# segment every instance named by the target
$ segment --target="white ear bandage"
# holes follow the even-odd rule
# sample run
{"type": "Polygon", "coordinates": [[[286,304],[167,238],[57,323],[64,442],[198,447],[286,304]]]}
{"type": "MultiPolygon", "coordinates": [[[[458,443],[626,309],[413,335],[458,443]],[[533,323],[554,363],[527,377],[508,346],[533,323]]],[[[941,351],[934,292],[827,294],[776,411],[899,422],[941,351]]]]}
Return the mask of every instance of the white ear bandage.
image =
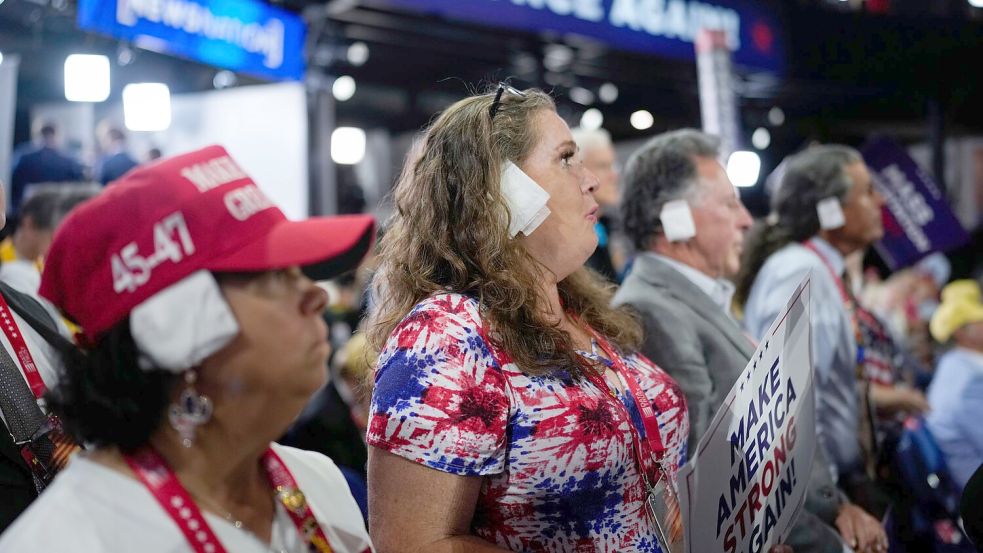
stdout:
{"type": "Polygon", "coordinates": [[[200,270],[157,293],[134,308],[130,315],[130,330],[138,349],[149,359],[151,366],[143,369],[158,368],[178,373],[198,365],[206,358],[223,348],[239,333],[239,326],[216,281],[208,270],[200,270]]]}
{"type": "Polygon", "coordinates": [[[673,200],[664,204],[659,216],[663,231],[667,239],[671,242],[675,242],[688,240],[696,236],[695,224],[693,219],[691,210],[686,200],[673,200]]]}
{"type": "Polygon", "coordinates": [[[520,232],[528,236],[547,218],[550,213],[547,203],[550,197],[548,193],[511,161],[506,161],[503,167],[501,177],[501,190],[507,204],[511,217],[509,224],[509,237],[513,238],[520,232]]]}
{"type": "Polygon", "coordinates": [[[845,216],[839,199],[835,197],[830,197],[819,201],[816,206],[817,213],[819,220],[821,229],[828,230],[839,228],[845,226],[845,216]]]}

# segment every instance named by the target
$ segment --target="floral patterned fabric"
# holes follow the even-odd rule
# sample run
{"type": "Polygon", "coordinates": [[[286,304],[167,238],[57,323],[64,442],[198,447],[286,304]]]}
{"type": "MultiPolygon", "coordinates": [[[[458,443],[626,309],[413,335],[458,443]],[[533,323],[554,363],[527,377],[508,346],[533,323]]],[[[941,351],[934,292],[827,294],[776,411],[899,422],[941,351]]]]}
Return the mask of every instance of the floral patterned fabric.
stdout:
{"type": "MultiPolygon", "coordinates": [[[[368,444],[429,467],[456,475],[485,476],[472,524],[474,535],[513,551],[619,551],[660,552],[644,503],[646,490],[634,461],[629,423],[644,437],[643,421],[630,395],[619,394],[619,398],[562,369],[545,376],[529,376],[487,340],[476,299],[448,292],[424,300],[395,328],[380,357],[367,436],[368,444]],[[616,400],[625,403],[633,421],[628,421],[616,400]]],[[[684,394],[667,374],[639,354],[621,357],[655,407],[666,452],[664,462],[673,477],[684,460],[688,423],[684,394]]]]}

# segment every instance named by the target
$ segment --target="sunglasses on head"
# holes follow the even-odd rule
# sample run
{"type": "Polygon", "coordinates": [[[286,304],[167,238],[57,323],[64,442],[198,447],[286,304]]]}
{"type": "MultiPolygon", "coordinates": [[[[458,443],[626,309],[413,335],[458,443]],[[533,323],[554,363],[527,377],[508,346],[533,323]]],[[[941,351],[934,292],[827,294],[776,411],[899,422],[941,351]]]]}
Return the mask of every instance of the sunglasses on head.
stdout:
{"type": "Polygon", "coordinates": [[[520,97],[524,97],[525,93],[515,88],[504,82],[500,82],[496,91],[495,97],[489,110],[490,118],[493,120],[501,105],[501,99],[505,91],[520,97]]]}

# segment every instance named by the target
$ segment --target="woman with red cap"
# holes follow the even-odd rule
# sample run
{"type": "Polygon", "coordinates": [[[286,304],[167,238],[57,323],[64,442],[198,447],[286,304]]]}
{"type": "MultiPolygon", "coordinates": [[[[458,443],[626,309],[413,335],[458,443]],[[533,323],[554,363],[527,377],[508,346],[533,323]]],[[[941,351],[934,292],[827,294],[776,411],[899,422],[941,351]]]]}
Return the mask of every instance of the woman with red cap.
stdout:
{"type": "Polygon", "coordinates": [[[371,552],[371,545],[357,507],[338,468],[326,457],[273,444],[326,379],[327,330],[321,316],[327,297],[311,278],[327,278],[354,267],[371,245],[374,225],[370,218],[358,216],[288,221],[222,148],[214,146],[134,170],[100,196],[74,210],[53,240],[40,292],[82,328],[81,349],[63,345],[67,368],[47,400],[68,431],[91,450],[75,458],[31,508],[0,539],[1,551],[281,552],[371,552]]]}

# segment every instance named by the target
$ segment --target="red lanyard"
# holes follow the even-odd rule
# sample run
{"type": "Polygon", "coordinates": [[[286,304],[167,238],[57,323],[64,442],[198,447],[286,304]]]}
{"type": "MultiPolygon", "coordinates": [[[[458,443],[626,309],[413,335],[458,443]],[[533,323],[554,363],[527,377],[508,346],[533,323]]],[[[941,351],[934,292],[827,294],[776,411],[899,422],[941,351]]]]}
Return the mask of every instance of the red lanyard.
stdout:
{"type": "Polygon", "coordinates": [[[31,389],[36,398],[41,399],[46,391],[46,386],[41,378],[29,349],[8,304],[2,294],[0,294],[0,324],[3,328],[3,331],[15,352],[15,356],[19,363],[31,389]]]}
{"type": "MultiPolygon", "coordinates": [[[[632,444],[635,457],[643,476],[650,488],[663,475],[668,478],[662,465],[667,449],[662,439],[657,416],[650,400],[644,393],[637,381],[605,338],[588,325],[584,325],[612,363],[612,368],[629,391],[641,413],[647,441],[651,453],[650,457],[656,462],[657,476],[649,481],[650,476],[643,461],[645,457],[642,447],[643,441],[634,424],[631,416],[623,402],[617,398],[617,403],[625,411],[632,437],[632,444]]],[[[610,386],[600,374],[588,371],[586,375],[597,388],[611,392],[610,386]]]]}
{"type": "Polygon", "coordinates": [[[805,247],[813,252],[820,260],[826,268],[837,286],[844,304],[846,304],[852,313],[854,303],[846,289],[845,284],[840,276],[834,270],[831,263],[827,258],[815,245],[811,240],[802,243],[805,247]]]}
{"type": "Polygon", "coordinates": [[[865,357],[863,332],[861,328],[861,323],[859,313],[862,309],[852,296],[847,291],[846,286],[841,277],[834,270],[831,263],[827,258],[816,246],[811,240],[802,243],[805,247],[813,252],[820,260],[826,268],[836,284],[845,307],[849,313],[854,332],[855,341],[857,346],[857,359],[858,367],[862,367],[865,357]]]}
{"type": "MultiPolygon", "coordinates": [[[[125,456],[125,460],[137,476],[178,526],[196,553],[226,553],[225,549],[210,527],[193,499],[160,454],[151,447],[144,447],[136,452],[125,456]]],[[[262,459],[267,478],[271,486],[277,493],[277,498],[284,507],[311,551],[319,553],[332,553],[332,549],[325,534],[298,487],[295,480],[280,457],[271,449],[267,450],[262,459]]]]}

